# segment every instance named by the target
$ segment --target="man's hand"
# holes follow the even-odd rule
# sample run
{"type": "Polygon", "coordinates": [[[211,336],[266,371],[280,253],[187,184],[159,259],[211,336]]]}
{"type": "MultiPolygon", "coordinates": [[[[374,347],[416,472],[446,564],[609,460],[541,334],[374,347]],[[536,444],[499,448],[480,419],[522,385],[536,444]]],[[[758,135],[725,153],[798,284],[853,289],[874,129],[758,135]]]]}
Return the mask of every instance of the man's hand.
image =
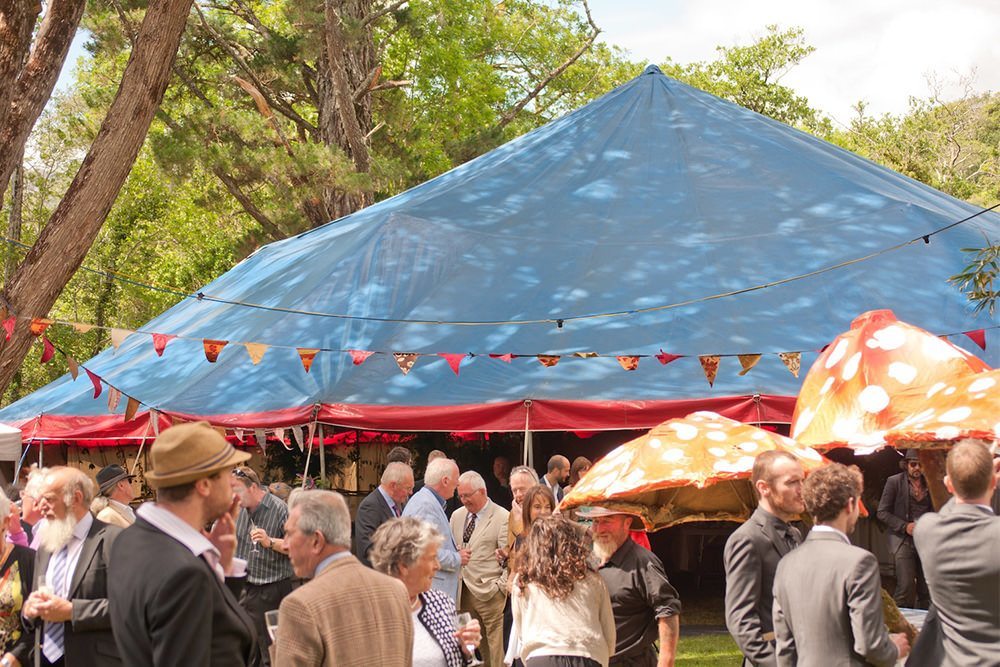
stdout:
{"type": "Polygon", "coordinates": [[[45,594],[38,591],[34,591],[29,596],[22,606],[22,613],[25,618],[32,619],[39,617],[39,612],[36,605],[49,597],[45,594]]]}
{"type": "Polygon", "coordinates": [[[265,544],[265,548],[270,548],[272,541],[263,528],[256,528],[250,531],[250,537],[253,542],[261,544],[265,544]]]}
{"type": "Polygon", "coordinates": [[[7,531],[12,535],[24,532],[20,521],[21,517],[20,507],[15,503],[11,501],[9,514],[7,518],[7,531]]]}
{"type": "Polygon", "coordinates": [[[467,565],[470,559],[471,555],[471,550],[467,549],[460,549],[459,552],[461,563],[463,566],[467,565]]]}
{"type": "Polygon", "coordinates": [[[912,536],[915,525],[915,522],[910,522],[906,524],[905,528],[906,534],[912,536]]]}
{"type": "Polygon", "coordinates": [[[495,556],[497,561],[499,565],[504,566],[509,556],[509,552],[507,549],[499,548],[495,550],[495,556]]]}
{"type": "Polygon", "coordinates": [[[895,633],[890,635],[890,639],[896,646],[898,650],[898,658],[904,658],[910,653],[910,645],[905,633],[895,633]]]}
{"type": "Polygon", "coordinates": [[[235,517],[239,510],[239,498],[234,495],[231,506],[225,514],[216,521],[211,530],[206,536],[220,554],[220,562],[226,575],[230,575],[232,571],[232,563],[237,543],[235,532],[235,517]]]}
{"type": "Polygon", "coordinates": [[[70,621],[72,617],[72,603],[68,600],[55,596],[48,596],[45,600],[35,603],[35,609],[42,620],[49,622],[63,622],[70,621]]]}

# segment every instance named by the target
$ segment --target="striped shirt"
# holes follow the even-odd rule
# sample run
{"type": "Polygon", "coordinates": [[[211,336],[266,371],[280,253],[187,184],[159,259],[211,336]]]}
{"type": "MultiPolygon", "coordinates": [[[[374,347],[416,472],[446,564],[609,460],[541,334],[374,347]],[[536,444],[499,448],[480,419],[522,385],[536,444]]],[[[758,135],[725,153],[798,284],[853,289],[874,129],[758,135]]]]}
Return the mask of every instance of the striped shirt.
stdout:
{"type": "Polygon", "coordinates": [[[294,576],[288,557],[261,544],[254,550],[254,544],[250,538],[251,524],[264,530],[271,539],[280,539],[284,537],[284,525],[288,515],[287,505],[270,493],[265,493],[261,501],[254,510],[242,509],[237,519],[236,526],[237,545],[236,556],[247,561],[247,582],[252,585],[270,584],[294,576]]]}

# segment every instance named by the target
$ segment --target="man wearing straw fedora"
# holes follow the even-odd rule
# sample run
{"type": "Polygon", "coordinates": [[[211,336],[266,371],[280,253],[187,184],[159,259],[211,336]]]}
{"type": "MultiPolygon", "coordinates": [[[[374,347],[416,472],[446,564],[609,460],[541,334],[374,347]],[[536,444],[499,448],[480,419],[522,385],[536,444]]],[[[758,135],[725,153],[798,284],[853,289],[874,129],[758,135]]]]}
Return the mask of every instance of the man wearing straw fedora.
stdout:
{"type": "Polygon", "coordinates": [[[205,421],[170,427],[155,440],[150,452],[153,470],[145,475],[147,483],[157,492],[157,501],[140,506],[136,523],[122,533],[113,550],[109,574],[109,593],[115,638],[125,664],[158,667],[188,665],[211,665],[215,667],[241,667],[260,664],[259,647],[253,622],[236,600],[244,582],[246,562],[233,558],[236,545],[234,515],[239,507],[230,483],[231,470],[251,457],[234,449],[228,441],[205,421]]]}
{"type": "Polygon", "coordinates": [[[131,482],[133,478],[121,465],[111,464],[101,469],[96,476],[96,480],[99,487],[99,494],[91,504],[91,510],[99,520],[125,529],[135,522],[135,514],[129,504],[134,498],[134,493],[131,482]]]}

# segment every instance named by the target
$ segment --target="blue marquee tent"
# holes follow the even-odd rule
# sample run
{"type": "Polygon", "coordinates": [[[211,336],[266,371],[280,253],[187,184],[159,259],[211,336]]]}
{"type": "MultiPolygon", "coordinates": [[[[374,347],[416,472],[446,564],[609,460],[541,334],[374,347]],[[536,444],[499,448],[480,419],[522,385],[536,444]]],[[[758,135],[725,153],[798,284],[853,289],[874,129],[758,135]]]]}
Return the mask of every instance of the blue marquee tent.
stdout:
{"type": "Polygon", "coordinates": [[[113,413],[85,377],[64,377],[0,411],[0,420],[21,427],[26,439],[119,441],[148,432],[149,418],[204,418],[229,428],[282,427],[314,421],[369,429],[461,431],[642,428],[702,408],[750,421],[788,421],[799,384],[777,353],[802,351],[803,374],[820,349],[865,310],[891,308],[900,319],[951,339],[997,364],[997,318],[974,310],[947,280],[968,261],[962,250],[1000,237],[1000,216],[986,213],[923,241],[893,248],[975,214],[978,209],[826,142],[666,77],[652,66],[642,75],[578,110],[413,189],[320,228],[268,245],[124,340],[83,364],[105,382],[142,403],[136,419],[124,421],[125,398],[113,413]],[[709,386],[699,356],[759,354],[763,359],[742,377],[736,356],[722,356],[714,386],[709,386]],[[229,341],[214,364],[207,362],[202,339],[229,341]],[[987,351],[979,351],[961,332],[986,329],[987,351]],[[393,353],[419,353],[408,375],[402,373],[393,353]],[[155,353],[151,333],[175,335],[161,357],[155,353]],[[296,348],[319,349],[308,374],[296,348]],[[440,354],[466,354],[457,376],[440,354]],[[255,365],[243,343],[270,345],[255,365]],[[623,370],[619,356],[641,355],[636,370],[623,370]],[[544,366],[536,355],[561,355],[556,366],[544,366]],[[664,365],[654,356],[662,351],[683,356],[664,365]],[[375,352],[357,365],[350,350],[375,352]]]}

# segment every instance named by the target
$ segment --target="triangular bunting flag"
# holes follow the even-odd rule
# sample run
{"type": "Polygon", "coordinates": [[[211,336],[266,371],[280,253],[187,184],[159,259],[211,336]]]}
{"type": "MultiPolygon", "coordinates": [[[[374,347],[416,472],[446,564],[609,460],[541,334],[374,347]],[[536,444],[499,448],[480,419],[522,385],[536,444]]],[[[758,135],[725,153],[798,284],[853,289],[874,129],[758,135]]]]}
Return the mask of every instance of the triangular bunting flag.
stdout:
{"type": "Polygon", "coordinates": [[[498,359],[506,363],[511,363],[512,359],[517,356],[510,353],[500,354],[494,354],[492,353],[488,355],[491,358],[498,359]]]}
{"type": "Polygon", "coordinates": [[[47,363],[55,355],[55,350],[53,345],[46,336],[42,335],[43,351],[40,361],[41,364],[47,363]]]}
{"type": "Polygon", "coordinates": [[[84,369],[92,383],[94,387],[94,391],[93,398],[95,399],[99,397],[102,391],[101,378],[87,368],[84,369]]]}
{"type": "Polygon", "coordinates": [[[538,360],[543,366],[548,367],[552,367],[556,366],[561,358],[561,355],[536,355],[538,360]]]}
{"type": "Polygon", "coordinates": [[[128,397],[124,417],[124,421],[128,422],[134,419],[140,406],[140,402],[136,399],[132,397],[128,397]]]}
{"type": "Polygon", "coordinates": [[[3,327],[6,333],[6,340],[9,341],[14,329],[16,322],[16,317],[9,317],[3,321],[3,327]]]}
{"type": "Polygon", "coordinates": [[[212,363],[216,362],[218,357],[222,350],[228,343],[228,341],[222,340],[203,339],[203,344],[205,355],[208,361],[212,363]]]}
{"type": "Polygon", "coordinates": [[[985,329],[981,329],[977,330],[964,332],[966,336],[967,336],[979,346],[979,347],[985,351],[986,347],[985,336],[985,329]]]}
{"type": "Polygon", "coordinates": [[[275,438],[281,442],[287,449],[291,449],[284,443],[285,432],[285,428],[275,428],[274,431],[275,438]]]}
{"type": "Polygon", "coordinates": [[[663,365],[667,365],[673,361],[682,357],[682,355],[677,355],[664,352],[661,347],[659,354],[655,355],[656,359],[663,365]]]}
{"type": "Polygon", "coordinates": [[[574,358],[575,357],[587,359],[588,358],[594,358],[599,356],[598,353],[590,351],[592,352],[577,352],[573,353],[574,358]]]}
{"type": "Polygon", "coordinates": [[[640,356],[629,356],[621,355],[616,357],[618,362],[625,371],[632,371],[636,370],[639,364],[640,356]]]}
{"type": "Polygon", "coordinates": [[[761,358],[761,354],[745,354],[741,355],[737,355],[743,369],[737,374],[740,376],[744,376],[758,363],[761,358]]]}
{"type": "Polygon", "coordinates": [[[40,336],[53,322],[52,320],[43,318],[33,318],[31,321],[30,328],[31,334],[35,336],[40,336]]]}
{"type": "Polygon", "coordinates": [[[717,374],[720,361],[720,356],[716,355],[703,355],[699,357],[704,373],[710,386],[714,386],[714,381],[717,374]]]}
{"type": "Polygon", "coordinates": [[[459,375],[460,367],[462,360],[466,358],[467,355],[462,353],[439,353],[438,355],[446,360],[448,364],[456,375],[459,375]]]}
{"type": "Polygon", "coordinates": [[[309,373],[312,364],[319,350],[320,349],[304,348],[296,348],[297,351],[300,357],[301,362],[304,368],[306,373],[309,373]]]}
{"type": "Polygon", "coordinates": [[[116,351],[129,335],[131,335],[135,331],[117,328],[111,328],[110,333],[111,343],[116,351]]]}
{"type": "Polygon", "coordinates": [[[66,355],[66,361],[71,375],[74,381],[77,379],[79,367],[77,362],[71,355],[66,355]]]}
{"type": "Polygon", "coordinates": [[[398,366],[404,375],[407,375],[415,364],[418,355],[414,353],[393,353],[393,356],[398,366]]]}
{"type": "Polygon", "coordinates": [[[260,448],[264,451],[267,440],[266,433],[263,428],[254,428],[254,436],[257,443],[260,448]]]}
{"type": "Polygon", "coordinates": [[[778,355],[791,373],[797,378],[799,375],[801,364],[801,352],[783,352],[778,355]]]}
{"type": "Polygon", "coordinates": [[[94,325],[90,324],[80,323],[73,323],[73,327],[77,332],[85,334],[94,329],[94,325]]]}
{"type": "Polygon", "coordinates": [[[353,350],[347,350],[351,356],[353,364],[355,366],[363,364],[368,358],[374,354],[374,352],[365,350],[353,350]]]}
{"type": "Polygon", "coordinates": [[[109,386],[108,399],[108,410],[113,413],[119,406],[122,395],[121,391],[113,387],[109,386]]]}
{"type": "Polygon", "coordinates": [[[297,426],[290,427],[292,434],[292,441],[297,445],[300,452],[304,451],[304,446],[303,435],[301,427],[297,426]]]}
{"type": "Polygon", "coordinates": [[[172,339],[176,338],[176,335],[168,334],[153,333],[152,338],[155,352],[158,356],[162,356],[166,346],[172,339]]]}
{"type": "Polygon", "coordinates": [[[243,343],[250,357],[253,364],[256,365],[260,363],[266,351],[270,346],[266,344],[254,343],[243,343]]]}

